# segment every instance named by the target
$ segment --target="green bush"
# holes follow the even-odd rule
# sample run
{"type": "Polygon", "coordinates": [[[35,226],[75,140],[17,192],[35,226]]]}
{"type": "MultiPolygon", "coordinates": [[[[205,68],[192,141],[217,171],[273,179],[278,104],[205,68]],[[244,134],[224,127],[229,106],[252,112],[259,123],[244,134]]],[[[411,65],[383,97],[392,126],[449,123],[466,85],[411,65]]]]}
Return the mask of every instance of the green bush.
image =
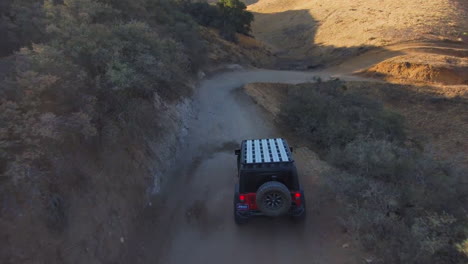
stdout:
{"type": "Polygon", "coordinates": [[[343,149],[335,148],[330,151],[327,159],[334,165],[351,173],[373,178],[387,182],[393,182],[404,181],[410,175],[406,175],[411,169],[415,161],[415,153],[407,149],[400,148],[397,145],[385,140],[371,140],[359,138],[346,145],[343,149]]]}
{"type": "Polygon", "coordinates": [[[393,112],[384,109],[382,105],[374,100],[351,93],[343,89],[344,85],[341,81],[331,81],[318,84],[306,84],[291,92],[283,106],[283,114],[280,118],[285,125],[314,144],[317,148],[324,151],[328,151],[334,148],[343,148],[349,143],[360,137],[376,139],[383,139],[391,141],[403,141],[404,137],[403,120],[401,116],[393,112]]]}
{"type": "MultiPolygon", "coordinates": [[[[237,32],[243,34],[249,34],[251,30],[250,26],[254,18],[253,14],[247,11],[246,10],[246,5],[239,0],[220,0],[217,4],[224,22],[222,23],[224,27],[232,28],[237,32]]],[[[227,28],[222,30],[228,31],[227,28]]]]}
{"type": "Polygon", "coordinates": [[[36,43],[44,40],[46,20],[42,7],[43,1],[31,0],[3,0],[0,4],[0,56],[8,55],[24,46],[29,46],[33,43],[36,43]]]}
{"type": "MultiPolygon", "coordinates": [[[[29,189],[46,197],[53,185],[53,193],[67,194],[66,185],[57,184],[58,179],[62,182],[70,181],[74,175],[59,173],[73,169],[67,165],[76,163],[76,157],[94,157],[87,161],[99,167],[112,163],[103,153],[113,148],[131,152],[137,146],[145,147],[144,140],[155,140],[163,126],[159,124],[162,113],[158,113],[154,102],[176,103],[188,96],[191,91],[187,84],[203,64],[206,50],[195,21],[171,0],[78,0],[48,1],[13,0],[2,4],[11,15],[20,6],[17,15],[6,17],[19,23],[21,16],[28,16],[31,8],[41,15],[41,20],[22,21],[23,28],[9,28],[7,33],[0,27],[0,35],[14,33],[13,37],[30,35],[31,38],[7,43],[10,52],[24,45],[28,45],[12,55],[15,61],[14,68],[0,83],[0,192],[29,196],[29,189]],[[40,38],[28,33],[33,30],[28,23],[41,27],[40,38]]],[[[48,206],[45,198],[43,203],[44,208],[48,206]]]]}
{"type": "Polygon", "coordinates": [[[246,5],[239,0],[220,0],[215,5],[211,5],[205,2],[200,2],[182,1],[182,4],[185,10],[193,16],[198,23],[204,26],[219,29],[222,36],[226,39],[232,41],[236,41],[235,33],[238,33],[248,35],[251,30],[250,26],[254,18],[253,14],[247,11],[246,10],[246,5]]]}
{"type": "Polygon", "coordinates": [[[16,71],[0,84],[1,105],[0,119],[2,124],[0,131],[1,141],[10,143],[0,145],[3,155],[1,163],[13,178],[20,174],[16,168],[33,166],[36,160],[49,158],[66,148],[73,149],[73,142],[83,142],[88,138],[99,135],[102,122],[122,122],[118,117],[127,111],[139,111],[134,100],[142,100],[139,105],[146,105],[144,101],[151,102],[155,95],[167,100],[177,100],[189,94],[191,90],[181,81],[189,79],[202,63],[198,58],[203,57],[204,51],[195,23],[190,16],[184,14],[174,2],[167,0],[118,1],[114,0],[81,0],[47,1],[11,0],[2,3],[2,19],[10,18],[15,25],[15,36],[21,37],[11,48],[43,40],[42,44],[26,48],[16,54],[16,71]],[[50,151],[43,151],[46,146],[50,151]],[[31,31],[37,31],[37,36],[31,31]],[[24,139],[21,143],[18,138],[24,139]]]}

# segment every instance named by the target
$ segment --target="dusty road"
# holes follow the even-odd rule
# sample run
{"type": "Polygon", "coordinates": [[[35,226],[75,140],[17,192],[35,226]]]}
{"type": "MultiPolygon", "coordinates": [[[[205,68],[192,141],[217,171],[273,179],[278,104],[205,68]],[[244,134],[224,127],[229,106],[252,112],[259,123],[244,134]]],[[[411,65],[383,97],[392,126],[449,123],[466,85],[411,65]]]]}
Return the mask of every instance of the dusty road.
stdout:
{"type": "Polygon", "coordinates": [[[288,219],[255,219],[245,226],[239,227],[234,224],[232,202],[236,170],[233,152],[243,138],[282,137],[269,118],[240,88],[244,84],[252,82],[272,82],[295,83],[310,81],[316,73],[256,70],[223,73],[208,78],[201,83],[194,100],[197,113],[190,128],[186,148],[186,154],[175,170],[173,180],[167,184],[164,191],[137,221],[138,229],[125,243],[129,246],[121,263],[319,263],[356,263],[356,251],[349,239],[343,232],[337,222],[335,209],[320,197],[317,191],[316,174],[327,165],[319,161],[308,149],[298,149],[295,155],[306,194],[308,207],[308,218],[304,224],[294,224],[288,219]],[[350,246],[342,247],[347,242],[350,246]]]}

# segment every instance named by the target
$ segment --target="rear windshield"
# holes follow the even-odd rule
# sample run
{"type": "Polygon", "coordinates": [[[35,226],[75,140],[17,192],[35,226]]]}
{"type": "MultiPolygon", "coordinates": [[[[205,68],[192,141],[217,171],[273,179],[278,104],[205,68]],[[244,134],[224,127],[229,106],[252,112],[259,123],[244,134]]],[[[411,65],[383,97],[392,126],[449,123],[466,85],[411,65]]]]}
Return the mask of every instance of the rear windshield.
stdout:
{"type": "Polygon", "coordinates": [[[289,189],[294,190],[298,190],[298,184],[295,178],[290,171],[272,172],[257,172],[259,171],[253,172],[245,171],[240,174],[240,192],[246,193],[251,192],[256,192],[261,185],[266,182],[274,180],[282,183],[286,185],[289,189]]]}

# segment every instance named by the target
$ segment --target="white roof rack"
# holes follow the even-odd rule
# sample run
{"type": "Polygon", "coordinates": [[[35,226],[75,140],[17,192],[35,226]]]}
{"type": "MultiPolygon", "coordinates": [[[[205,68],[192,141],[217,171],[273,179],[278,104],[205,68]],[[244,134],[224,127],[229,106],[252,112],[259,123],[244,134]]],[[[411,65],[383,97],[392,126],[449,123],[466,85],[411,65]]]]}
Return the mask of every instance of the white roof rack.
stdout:
{"type": "Polygon", "coordinates": [[[275,138],[273,139],[263,139],[245,140],[242,148],[243,156],[243,163],[246,164],[271,163],[282,162],[292,162],[291,152],[285,140],[281,138],[275,138]]]}

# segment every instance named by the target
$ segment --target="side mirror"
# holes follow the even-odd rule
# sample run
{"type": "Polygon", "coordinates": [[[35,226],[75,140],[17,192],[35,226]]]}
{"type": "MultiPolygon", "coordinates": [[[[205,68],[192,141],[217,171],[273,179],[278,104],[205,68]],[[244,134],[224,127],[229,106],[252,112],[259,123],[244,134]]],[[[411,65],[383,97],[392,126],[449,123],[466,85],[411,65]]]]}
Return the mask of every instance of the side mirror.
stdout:
{"type": "Polygon", "coordinates": [[[293,147],[290,147],[290,152],[293,153],[293,149],[294,151],[293,147]]]}
{"type": "Polygon", "coordinates": [[[234,151],[235,155],[240,155],[240,149],[238,149],[234,151]]]}

